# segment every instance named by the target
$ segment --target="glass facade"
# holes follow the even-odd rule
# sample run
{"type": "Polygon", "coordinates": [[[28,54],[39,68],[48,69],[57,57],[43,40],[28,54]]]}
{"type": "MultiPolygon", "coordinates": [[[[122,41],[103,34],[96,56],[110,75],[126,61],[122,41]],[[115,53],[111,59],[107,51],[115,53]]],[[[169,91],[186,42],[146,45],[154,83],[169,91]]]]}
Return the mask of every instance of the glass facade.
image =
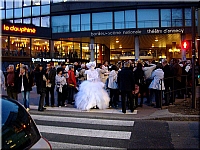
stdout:
{"type": "Polygon", "coordinates": [[[171,9],[161,9],[161,27],[171,27],[171,9]]]}
{"type": "Polygon", "coordinates": [[[50,27],[50,17],[48,16],[44,16],[46,17],[41,17],[41,27],[50,27]]]}
{"type": "Polygon", "coordinates": [[[72,32],[79,31],[80,31],[80,15],[71,15],[71,30],[72,32]]]}
{"type": "Polygon", "coordinates": [[[90,14],[81,14],[81,31],[89,31],[90,29],[90,14]]]}
{"type": "Polygon", "coordinates": [[[119,12],[114,12],[114,17],[115,29],[124,29],[125,28],[125,24],[124,20],[125,22],[124,15],[124,11],[117,11],[119,12]]]}
{"type": "Polygon", "coordinates": [[[51,22],[52,20],[51,24],[52,22],[52,32],[54,33],[65,32],[69,32],[69,15],[64,15],[66,16],[53,16],[51,22]]]}
{"type": "Polygon", "coordinates": [[[138,28],[142,28],[155,27],[159,27],[159,16],[158,9],[150,9],[147,11],[146,9],[138,9],[137,12],[137,20],[138,18],[137,22],[138,28]],[[147,14],[148,11],[148,15],[147,14]]]}
{"type": "Polygon", "coordinates": [[[31,56],[34,57],[50,57],[49,46],[49,40],[44,39],[32,38],[31,52],[31,56]]]}
{"type": "Polygon", "coordinates": [[[185,14],[185,26],[191,26],[191,8],[186,8],[184,12],[185,14]]]}
{"type": "Polygon", "coordinates": [[[136,28],[136,21],[135,10],[126,10],[125,13],[125,28],[136,28]]]}
{"type": "Polygon", "coordinates": [[[182,16],[183,18],[183,13],[182,9],[172,9],[172,27],[179,27],[183,26],[183,19],[182,16]]]}
{"type": "Polygon", "coordinates": [[[27,7],[23,8],[23,17],[27,17],[31,16],[31,7],[27,7]]]}
{"type": "Polygon", "coordinates": [[[92,30],[106,30],[113,29],[112,12],[103,12],[99,13],[92,13],[92,30]]]}

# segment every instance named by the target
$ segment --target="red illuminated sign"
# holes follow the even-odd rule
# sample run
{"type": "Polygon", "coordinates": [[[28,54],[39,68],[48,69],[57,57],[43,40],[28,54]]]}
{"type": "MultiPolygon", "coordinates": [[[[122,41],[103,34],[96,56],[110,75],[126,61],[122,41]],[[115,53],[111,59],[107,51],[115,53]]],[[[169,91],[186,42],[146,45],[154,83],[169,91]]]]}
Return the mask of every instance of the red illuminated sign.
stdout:
{"type": "Polygon", "coordinates": [[[4,23],[3,28],[3,30],[6,31],[16,32],[25,33],[30,33],[35,34],[36,33],[36,29],[35,28],[25,27],[20,27],[13,25],[5,25],[4,23]]]}

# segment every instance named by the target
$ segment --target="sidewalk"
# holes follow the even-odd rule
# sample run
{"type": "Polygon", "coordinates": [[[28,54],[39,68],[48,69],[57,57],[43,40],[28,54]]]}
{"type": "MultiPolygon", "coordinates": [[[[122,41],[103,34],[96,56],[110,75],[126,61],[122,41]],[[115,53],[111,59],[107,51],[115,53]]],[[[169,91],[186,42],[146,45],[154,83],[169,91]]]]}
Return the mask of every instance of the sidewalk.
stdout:
{"type": "MultiPolygon", "coordinates": [[[[135,119],[140,119],[159,120],[178,121],[199,121],[199,113],[196,115],[181,114],[179,111],[179,110],[175,113],[169,112],[171,111],[171,107],[175,107],[174,106],[164,107],[161,109],[148,106],[144,104],[143,107],[139,107],[132,113],[127,110],[127,113],[124,115],[129,115],[129,118],[132,114],[132,118],[135,119]]],[[[33,110],[37,110],[38,106],[39,99],[39,95],[36,93],[36,89],[34,87],[32,92],[31,90],[30,99],[30,109],[33,110]]],[[[112,108],[110,109],[101,110],[97,109],[92,109],[89,111],[83,111],[90,113],[90,112],[94,113],[109,114],[124,114],[121,112],[121,108],[117,109],[112,108]]],[[[79,112],[83,112],[82,111],[75,108],[74,107],[73,105],[69,105],[66,107],[47,107],[47,110],[58,111],[79,112]]],[[[18,98],[19,102],[23,104],[21,94],[18,94],[18,98]]],[[[176,101],[175,105],[180,103],[182,104],[184,100],[176,99],[176,101]]],[[[2,94],[6,95],[6,91],[2,91],[2,94]]],[[[55,91],[55,98],[57,97],[57,93],[55,91]]]]}

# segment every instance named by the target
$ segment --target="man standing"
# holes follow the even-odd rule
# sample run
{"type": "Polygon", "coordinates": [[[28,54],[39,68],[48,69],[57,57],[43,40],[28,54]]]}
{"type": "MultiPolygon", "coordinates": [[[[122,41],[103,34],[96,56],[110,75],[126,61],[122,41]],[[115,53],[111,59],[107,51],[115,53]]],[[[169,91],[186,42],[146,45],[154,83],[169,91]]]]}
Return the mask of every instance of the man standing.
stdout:
{"type": "Polygon", "coordinates": [[[130,109],[132,113],[134,110],[133,104],[134,106],[133,100],[132,93],[134,93],[135,87],[134,76],[133,71],[129,69],[130,65],[129,61],[124,63],[124,69],[123,67],[121,71],[119,71],[117,80],[118,82],[119,90],[121,91],[122,107],[122,112],[125,113],[126,113],[126,101],[125,97],[127,96],[130,102],[129,103],[130,105],[130,109]]]}
{"type": "Polygon", "coordinates": [[[14,72],[14,65],[9,65],[8,69],[7,70],[7,74],[8,72],[6,80],[7,93],[8,97],[13,99],[18,100],[17,93],[17,84],[18,86],[17,81],[17,74],[18,73],[14,72]]]}
{"type": "Polygon", "coordinates": [[[47,88],[45,100],[45,104],[47,104],[44,106],[49,106],[49,92],[51,96],[51,107],[54,107],[55,106],[54,95],[55,81],[56,71],[52,63],[49,64],[47,64],[47,69],[46,73],[47,79],[47,88]]]}

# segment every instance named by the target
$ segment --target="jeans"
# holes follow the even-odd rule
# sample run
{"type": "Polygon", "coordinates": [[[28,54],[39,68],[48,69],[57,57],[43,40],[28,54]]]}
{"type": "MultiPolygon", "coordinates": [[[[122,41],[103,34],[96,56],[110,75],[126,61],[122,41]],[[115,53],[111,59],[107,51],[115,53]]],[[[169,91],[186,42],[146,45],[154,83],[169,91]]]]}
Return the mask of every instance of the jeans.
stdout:
{"type": "Polygon", "coordinates": [[[49,92],[51,96],[51,106],[55,105],[54,104],[54,88],[56,87],[53,86],[51,87],[47,87],[46,95],[45,99],[45,103],[48,107],[49,105],[49,92]]]}
{"type": "Polygon", "coordinates": [[[119,90],[117,89],[110,89],[110,100],[109,104],[111,107],[114,103],[115,108],[116,107],[119,100],[119,90]]]}
{"type": "Polygon", "coordinates": [[[24,106],[25,108],[29,108],[29,103],[30,91],[25,91],[27,92],[22,91],[21,94],[22,92],[23,103],[24,101],[24,106]]]}

